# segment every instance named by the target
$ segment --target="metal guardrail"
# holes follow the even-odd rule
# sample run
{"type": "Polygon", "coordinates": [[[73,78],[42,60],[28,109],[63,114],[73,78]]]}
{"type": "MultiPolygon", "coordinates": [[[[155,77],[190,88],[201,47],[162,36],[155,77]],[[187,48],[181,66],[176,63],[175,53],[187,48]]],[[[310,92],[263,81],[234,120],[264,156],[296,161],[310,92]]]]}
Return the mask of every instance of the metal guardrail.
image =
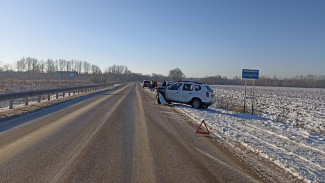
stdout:
{"type": "Polygon", "coordinates": [[[63,93],[63,97],[65,97],[65,93],[68,92],[70,97],[70,94],[71,92],[75,94],[75,92],[86,92],[87,90],[89,91],[90,89],[95,90],[100,90],[107,87],[113,86],[116,84],[123,84],[121,83],[116,83],[114,84],[108,84],[96,85],[84,86],[68,88],[53,89],[41,90],[30,91],[22,92],[17,92],[4,94],[0,94],[0,101],[5,101],[9,100],[9,108],[12,109],[13,109],[13,102],[15,99],[24,98],[25,98],[25,105],[28,105],[28,97],[38,96],[38,102],[41,102],[41,96],[44,95],[48,95],[47,99],[50,100],[50,95],[52,94],[56,94],[56,98],[58,98],[58,94],[61,93],[63,93]]]}

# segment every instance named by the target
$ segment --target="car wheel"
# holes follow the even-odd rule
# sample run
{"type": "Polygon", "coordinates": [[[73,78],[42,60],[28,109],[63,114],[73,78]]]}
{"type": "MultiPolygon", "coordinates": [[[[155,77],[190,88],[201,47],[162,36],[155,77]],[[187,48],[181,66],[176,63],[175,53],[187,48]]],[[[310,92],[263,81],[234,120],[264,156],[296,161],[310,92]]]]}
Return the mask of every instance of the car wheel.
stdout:
{"type": "Polygon", "coordinates": [[[207,106],[202,106],[203,109],[207,109],[209,107],[207,106]]]}
{"type": "Polygon", "coordinates": [[[194,99],[192,102],[192,107],[196,109],[200,108],[201,106],[201,101],[198,99],[194,99]]]}

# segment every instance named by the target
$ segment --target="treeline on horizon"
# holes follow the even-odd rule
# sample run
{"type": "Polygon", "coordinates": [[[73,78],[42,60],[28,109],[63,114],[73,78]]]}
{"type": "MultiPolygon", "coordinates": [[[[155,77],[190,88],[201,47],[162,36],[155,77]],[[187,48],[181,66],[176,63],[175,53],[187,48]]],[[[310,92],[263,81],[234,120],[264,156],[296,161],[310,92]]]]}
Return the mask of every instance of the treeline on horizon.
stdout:
{"type": "MultiPolygon", "coordinates": [[[[35,58],[27,57],[26,58],[22,58],[13,64],[3,64],[0,61],[0,80],[12,79],[23,80],[57,80],[58,76],[58,71],[77,72],[79,76],[78,80],[88,80],[94,83],[132,82],[141,82],[150,79],[159,81],[168,80],[172,80],[177,81],[178,79],[189,80],[193,80],[212,85],[244,85],[244,80],[239,77],[230,78],[223,76],[215,75],[217,76],[209,76],[202,78],[185,78],[185,76],[180,69],[170,70],[168,76],[153,73],[150,75],[144,75],[140,73],[134,73],[129,70],[127,66],[121,65],[114,65],[106,67],[103,71],[99,66],[90,63],[86,61],[75,60],[55,59],[39,60],[35,58]]],[[[280,79],[275,76],[271,78],[271,77],[262,76],[257,80],[255,80],[255,86],[262,86],[287,87],[319,88],[325,88],[325,76],[306,75],[308,76],[297,76],[289,78],[280,79]]],[[[250,85],[252,81],[248,81],[250,85]]]]}
{"type": "MultiPolygon", "coordinates": [[[[258,86],[263,86],[284,87],[291,87],[312,88],[325,88],[325,76],[306,75],[308,76],[297,76],[289,78],[280,79],[275,76],[273,78],[264,76],[262,76],[257,80],[254,81],[255,85],[258,86]]],[[[245,81],[239,77],[235,77],[231,79],[227,78],[228,77],[216,76],[210,76],[208,77],[200,78],[199,80],[204,83],[212,85],[244,85],[245,81]]],[[[253,81],[247,80],[247,84],[251,85],[253,81]]]]}
{"type": "Polygon", "coordinates": [[[106,67],[102,70],[99,66],[90,63],[86,61],[75,60],[55,59],[39,60],[35,58],[27,57],[23,58],[12,64],[3,64],[0,61],[0,80],[12,79],[21,80],[42,80],[55,81],[59,78],[58,71],[69,72],[78,72],[78,80],[88,80],[92,82],[97,84],[102,83],[109,83],[131,81],[141,81],[150,78],[150,76],[136,73],[132,73],[127,66],[121,65],[114,65],[106,67]]]}

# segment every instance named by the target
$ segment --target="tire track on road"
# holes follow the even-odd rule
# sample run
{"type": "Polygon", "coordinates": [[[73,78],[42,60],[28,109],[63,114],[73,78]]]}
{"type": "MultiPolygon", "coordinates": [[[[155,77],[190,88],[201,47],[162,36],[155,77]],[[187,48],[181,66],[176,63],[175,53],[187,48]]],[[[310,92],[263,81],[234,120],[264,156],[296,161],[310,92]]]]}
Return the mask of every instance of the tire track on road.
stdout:
{"type": "Polygon", "coordinates": [[[94,131],[87,137],[85,141],[78,145],[70,156],[71,156],[69,159],[56,175],[52,178],[51,183],[62,182],[69,176],[69,169],[73,168],[71,167],[74,167],[74,164],[79,157],[81,157],[82,152],[84,151],[94,138],[97,134],[102,128],[105,123],[109,121],[108,120],[122,102],[126,97],[128,95],[125,95],[117,101],[109,110],[105,115],[105,116],[94,131]]]}
{"type": "Polygon", "coordinates": [[[151,152],[148,136],[148,132],[147,123],[143,106],[142,98],[140,94],[139,88],[137,85],[136,90],[136,103],[134,107],[136,116],[135,117],[136,121],[135,119],[134,150],[134,159],[133,163],[134,163],[133,181],[136,182],[157,182],[155,167],[153,156],[151,152]]]}

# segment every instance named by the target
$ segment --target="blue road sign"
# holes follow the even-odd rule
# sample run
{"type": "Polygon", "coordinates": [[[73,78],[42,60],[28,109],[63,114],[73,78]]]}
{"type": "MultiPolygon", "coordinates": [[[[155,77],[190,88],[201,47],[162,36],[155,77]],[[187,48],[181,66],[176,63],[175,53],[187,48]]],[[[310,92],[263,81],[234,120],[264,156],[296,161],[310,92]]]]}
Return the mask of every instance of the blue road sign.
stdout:
{"type": "Polygon", "coordinates": [[[259,77],[259,70],[243,69],[242,72],[242,78],[245,79],[258,79],[259,77]]]}
{"type": "Polygon", "coordinates": [[[70,72],[69,75],[70,78],[75,78],[75,73],[74,72],[70,72]]]}

